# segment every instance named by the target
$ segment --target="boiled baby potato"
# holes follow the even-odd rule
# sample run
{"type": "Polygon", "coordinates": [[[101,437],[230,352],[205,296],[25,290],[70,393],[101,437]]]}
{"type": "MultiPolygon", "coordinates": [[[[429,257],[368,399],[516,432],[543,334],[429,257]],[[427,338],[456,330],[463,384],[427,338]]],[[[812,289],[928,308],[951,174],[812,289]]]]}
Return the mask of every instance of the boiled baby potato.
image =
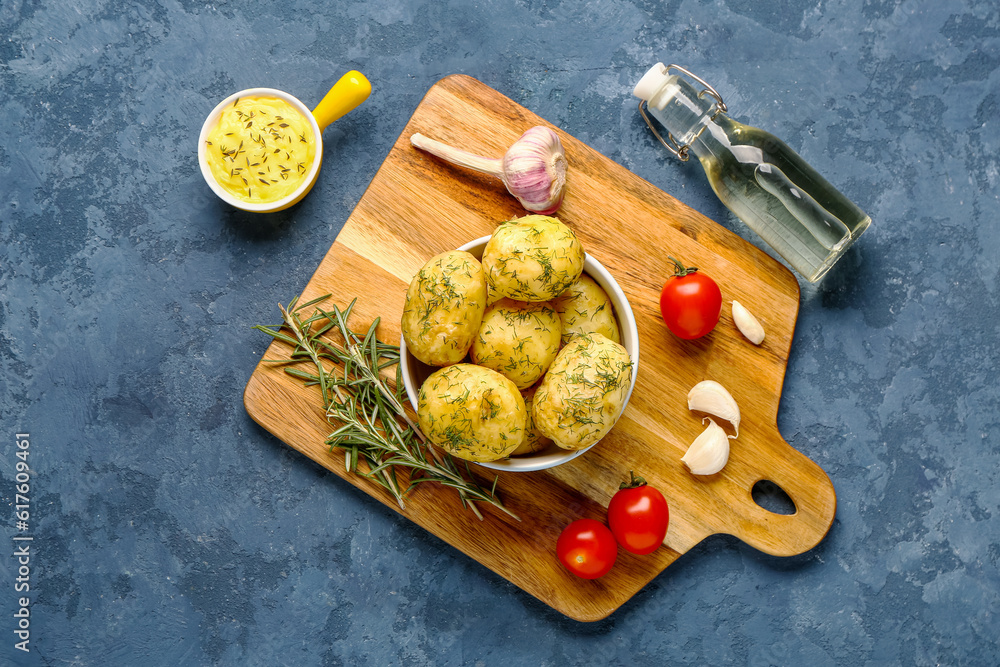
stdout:
{"type": "Polygon", "coordinates": [[[534,395],[537,389],[537,385],[521,391],[524,400],[527,413],[526,434],[524,440],[520,446],[512,452],[511,456],[523,456],[536,453],[545,449],[552,444],[552,440],[543,435],[535,426],[532,415],[532,403],[534,395]]]}
{"type": "Polygon", "coordinates": [[[562,344],[565,345],[573,335],[595,332],[600,333],[616,343],[621,343],[619,326],[611,300],[601,286],[585,272],[564,292],[552,301],[552,305],[560,315],[562,326],[562,344]]]}
{"type": "Polygon", "coordinates": [[[533,419],[535,425],[543,435],[550,438],[561,448],[572,450],[583,449],[598,441],[613,427],[621,412],[630,386],[632,365],[629,354],[623,346],[599,334],[589,333],[576,336],[560,351],[538,388],[533,401],[533,419]]]}
{"type": "Polygon", "coordinates": [[[473,363],[493,369],[512,380],[519,389],[525,389],[540,379],[555,358],[560,346],[561,334],[561,322],[558,312],[547,302],[525,302],[504,298],[488,307],[470,351],[470,357],[473,363]]]}
{"type": "Polygon", "coordinates": [[[431,374],[420,388],[418,399],[418,424],[429,441],[459,458],[474,461],[492,461],[508,457],[524,441],[527,416],[524,400],[513,382],[491,369],[464,363],[440,369],[431,374]]]}
{"type": "Polygon", "coordinates": [[[573,230],[554,217],[539,215],[528,215],[501,224],[494,231],[483,252],[482,263],[490,289],[501,296],[528,302],[550,301],[567,289],[582,272],[585,256],[583,249],[573,230]]]}
{"type": "Polygon", "coordinates": [[[402,334],[410,352],[423,363],[435,366],[445,366],[457,363],[464,359],[478,331],[486,305],[486,284],[482,266],[474,256],[467,252],[455,250],[442,253],[429,260],[413,278],[407,291],[401,323],[402,334]]]}

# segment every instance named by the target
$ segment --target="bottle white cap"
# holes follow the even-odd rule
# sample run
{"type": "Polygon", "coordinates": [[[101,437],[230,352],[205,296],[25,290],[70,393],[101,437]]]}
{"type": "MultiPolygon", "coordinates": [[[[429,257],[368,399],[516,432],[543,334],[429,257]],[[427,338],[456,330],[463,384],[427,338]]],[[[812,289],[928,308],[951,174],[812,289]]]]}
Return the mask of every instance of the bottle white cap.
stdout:
{"type": "Polygon", "coordinates": [[[649,69],[643,76],[635,86],[633,92],[634,96],[643,100],[649,102],[669,78],[666,67],[661,61],[649,69]]]}

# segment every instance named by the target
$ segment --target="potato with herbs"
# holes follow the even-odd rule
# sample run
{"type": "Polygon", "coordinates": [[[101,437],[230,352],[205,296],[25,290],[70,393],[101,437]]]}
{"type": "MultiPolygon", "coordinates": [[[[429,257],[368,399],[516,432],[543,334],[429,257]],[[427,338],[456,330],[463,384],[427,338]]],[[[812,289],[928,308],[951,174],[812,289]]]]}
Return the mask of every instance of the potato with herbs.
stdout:
{"type": "Polygon", "coordinates": [[[505,222],[495,229],[483,252],[482,263],[490,289],[504,297],[530,302],[549,301],[564,292],[582,273],[585,257],[584,251],[573,230],[554,217],[539,215],[529,215],[505,222]]]}
{"type": "Polygon", "coordinates": [[[471,253],[456,250],[442,253],[429,260],[413,278],[407,291],[401,323],[402,334],[411,353],[422,362],[434,366],[445,366],[458,363],[464,359],[479,329],[486,305],[486,282],[481,264],[471,253]]]}
{"type": "Polygon", "coordinates": [[[620,415],[630,386],[632,369],[630,356],[623,346],[595,333],[574,336],[559,353],[536,391],[533,402],[533,421],[538,430],[562,448],[572,450],[583,449],[600,440],[614,425],[620,415]]]}
{"type": "Polygon", "coordinates": [[[584,272],[565,292],[552,301],[552,305],[560,315],[562,326],[562,344],[565,345],[575,335],[589,333],[600,333],[616,343],[621,343],[619,326],[612,303],[604,289],[592,278],[584,272]]]}
{"type": "Polygon", "coordinates": [[[524,400],[527,413],[527,421],[525,429],[526,433],[524,440],[520,446],[512,452],[511,456],[522,456],[537,453],[547,448],[552,444],[552,440],[543,435],[534,424],[532,413],[532,404],[534,395],[538,386],[533,386],[521,391],[521,395],[524,400]]]}
{"type": "Polygon", "coordinates": [[[428,440],[456,457],[472,461],[495,461],[509,456],[524,441],[527,416],[524,400],[513,382],[491,369],[464,363],[440,369],[431,374],[420,388],[418,399],[418,421],[420,428],[428,440]]]}
{"type": "Polygon", "coordinates": [[[519,389],[525,389],[539,380],[555,358],[560,346],[561,334],[561,322],[558,313],[548,302],[525,302],[504,298],[488,307],[484,315],[477,335],[470,350],[470,358],[473,363],[493,369],[513,381],[519,389]]]}

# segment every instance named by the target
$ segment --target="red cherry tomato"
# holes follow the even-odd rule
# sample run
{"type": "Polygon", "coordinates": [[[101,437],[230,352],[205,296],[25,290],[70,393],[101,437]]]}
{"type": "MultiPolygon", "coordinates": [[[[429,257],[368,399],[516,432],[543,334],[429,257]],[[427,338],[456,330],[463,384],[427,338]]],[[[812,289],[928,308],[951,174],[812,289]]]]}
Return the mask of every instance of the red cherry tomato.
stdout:
{"type": "Polygon", "coordinates": [[[656,550],[662,543],[667,531],[669,520],[668,505],[662,493],[646,484],[646,481],[630,472],[631,482],[624,482],[612,498],[608,507],[608,523],[617,542],[625,549],[636,554],[649,554],[656,550]]]}
{"type": "Polygon", "coordinates": [[[662,316],[669,329],[677,336],[684,339],[694,339],[706,335],[715,327],[719,320],[722,304],[722,297],[720,289],[714,280],[693,267],[687,268],[679,261],[671,257],[675,267],[675,274],[666,280],[661,292],[660,307],[662,316]]]}
{"type": "Polygon", "coordinates": [[[573,522],[564,529],[557,540],[557,554],[559,559],[570,572],[585,579],[595,579],[605,575],[610,571],[617,557],[617,544],[613,534],[604,524],[592,519],[581,519],[573,522]]]}

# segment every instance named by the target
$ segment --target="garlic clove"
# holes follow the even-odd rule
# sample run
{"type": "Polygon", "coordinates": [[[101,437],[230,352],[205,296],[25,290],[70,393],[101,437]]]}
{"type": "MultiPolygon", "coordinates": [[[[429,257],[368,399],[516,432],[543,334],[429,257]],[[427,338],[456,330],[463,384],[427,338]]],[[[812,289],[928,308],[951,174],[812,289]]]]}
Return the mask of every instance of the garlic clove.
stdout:
{"type": "Polygon", "coordinates": [[[765,335],[764,329],[757,319],[743,306],[738,302],[734,300],[732,303],[732,314],[734,322],[741,333],[751,342],[756,345],[760,345],[764,339],[765,335]]]}
{"type": "Polygon", "coordinates": [[[727,421],[731,423],[737,435],[729,436],[733,438],[738,437],[740,417],[740,410],[732,396],[720,383],[710,380],[706,380],[696,384],[688,393],[688,406],[690,410],[706,413],[727,421]]]}
{"type": "Polygon", "coordinates": [[[730,449],[729,440],[724,430],[711,419],[706,418],[709,424],[707,428],[695,439],[681,459],[693,475],[711,475],[720,472],[728,461],[730,449]]]}

